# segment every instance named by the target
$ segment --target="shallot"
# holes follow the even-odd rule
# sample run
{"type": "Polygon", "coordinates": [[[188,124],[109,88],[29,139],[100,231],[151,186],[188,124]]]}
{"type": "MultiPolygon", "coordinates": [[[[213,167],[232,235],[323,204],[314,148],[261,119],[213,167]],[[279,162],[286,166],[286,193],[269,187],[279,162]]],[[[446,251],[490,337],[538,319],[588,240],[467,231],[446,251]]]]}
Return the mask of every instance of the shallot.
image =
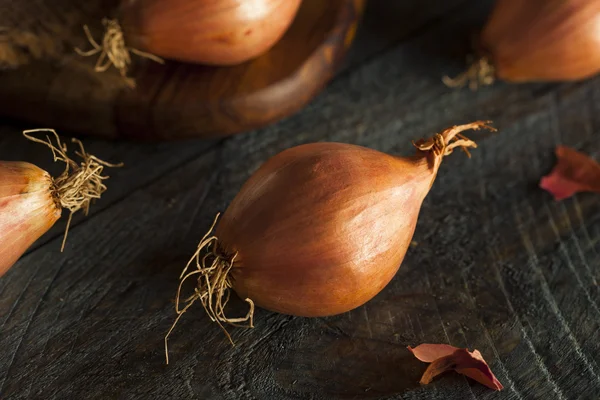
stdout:
{"type": "Polygon", "coordinates": [[[49,173],[32,164],[24,162],[0,161],[0,277],[6,272],[36,240],[49,230],[60,217],[63,207],[70,211],[61,251],[63,250],[72,216],[76,211],[83,210],[87,216],[92,200],[100,198],[106,187],[103,181],[109,177],[102,174],[105,167],[116,167],[121,165],[110,164],[86,152],[81,142],[73,138],[78,150],[75,154],[81,158],[80,164],[73,161],[67,154],[67,148],[53,129],[26,130],[24,134],[29,140],[43,144],[50,148],[54,156],[54,161],[65,162],[65,169],[61,175],[56,178],[51,177],[49,173]],[[56,142],[55,145],[48,136],[45,141],[30,135],[41,131],[46,131],[52,134],[56,142]]]}
{"type": "Polygon", "coordinates": [[[480,58],[475,61],[465,73],[454,79],[444,78],[445,83],[450,86],[459,87],[468,84],[473,89],[480,85],[492,84],[496,78],[510,82],[553,81],[571,81],[585,79],[600,72],[600,0],[498,0],[492,13],[480,36],[480,58]]]}
{"type": "MultiPolygon", "coordinates": [[[[388,284],[397,271],[410,245],[421,206],[434,181],[443,158],[459,148],[469,155],[468,149],[477,145],[460,133],[466,130],[483,128],[494,130],[487,122],[480,121],[447,129],[429,139],[416,141],[417,154],[406,159],[355,145],[336,143],[313,143],[290,148],[271,158],[244,184],[219,221],[215,220],[182,273],[176,304],[177,320],[195,301],[200,300],[211,319],[223,328],[223,323],[253,327],[254,305],[276,312],[307,317],[326,316],[343,313],[360,306],[374,297],[388,284]],[[248,314],[241,318],[228,317],[224,310],[229,298],[231,288],[251,307],[248,314]],[[197,277],[197,287],[182,309],[179,305],[182,285],[190,277],[197,277]]],[[[165,345],[173,326],[165,338],[165,345]]]]}
{"type": "Polygon", "coordinates": [[[103,19],[105,33],[102,43],[97,43],[86,25],[84,29],[88,39],[93,48],[88,51],[77,50],[81,55],[88,56],[99,55],[95,69],[100,72],[105,71],[113,64],[125,77],[131,62],[131,53],[163,63],[163,58],[193,63],[213,65],[232,65],[239,64],[259,56],[269,50],[283,35],[291,24],[301,4],[300,0],[122,0],[120,6],[117,19],[103,19]]]}

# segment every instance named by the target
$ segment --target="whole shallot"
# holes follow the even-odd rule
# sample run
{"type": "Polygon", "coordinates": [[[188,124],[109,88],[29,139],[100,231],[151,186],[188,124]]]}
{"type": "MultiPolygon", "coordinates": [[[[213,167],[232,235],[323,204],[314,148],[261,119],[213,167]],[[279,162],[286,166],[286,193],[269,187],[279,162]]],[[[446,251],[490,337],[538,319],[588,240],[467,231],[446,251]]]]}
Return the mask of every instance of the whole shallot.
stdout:
{"type": "Polygon", "coordinates": [[[177,319],[196,301],[200,300],[211,319],[223,327],[223,323],[252,326],[254,305],[285,314],[310,317],[327,316],[346,312],[360,306],[375,296],[389,283],[401,264],[412,239],[422,202],[431,188],[443,159],[457,148],[466,151],[477,145],[460,133],[466,130],[483,128],[495,130],[483,121],[448,128],[429,139],[416,142],[417,154],[406,159],[355,145],[336,143],[313,143],[288,149],[271,158],[246,182],[220,219],[215,221],[182,273],[176,305],[177,319]],[[231,289],[248,302],[250,310],[244,318],[227,317],[224,310],[231,289]],[[182,283],[193,277],[197,278],[197,287],[182,309],[179,304],[182,283]]]}

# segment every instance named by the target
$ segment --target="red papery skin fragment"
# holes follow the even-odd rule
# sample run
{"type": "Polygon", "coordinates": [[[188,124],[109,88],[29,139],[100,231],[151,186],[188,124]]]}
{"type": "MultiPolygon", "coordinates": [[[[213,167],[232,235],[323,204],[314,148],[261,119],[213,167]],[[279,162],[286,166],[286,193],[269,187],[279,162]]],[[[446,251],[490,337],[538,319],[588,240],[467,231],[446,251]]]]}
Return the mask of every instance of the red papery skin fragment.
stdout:
{"type": "Polygon", "coordinates": [[[449,370],[453,370],[470,378],[494,390],[502,390],[503,386],[494,375],[478,350],[470,351],[445,344],[422,344],[414,348],[408,347],[409,350],[421,361],[430,363],[423,375],[420,381],[421,384],[428,384],[437,376],[449,370]]]}
{"type": "Polygon", "coordinates": [[[540,182],[540,187],[545,190],[551,193],[557,201],[568,198],[579,192],[593,192],[600,193],[600,164],[588,156],[565,146],[558,146],[556,149],[557,163],[549,175],[542,178],[540,182]]]}

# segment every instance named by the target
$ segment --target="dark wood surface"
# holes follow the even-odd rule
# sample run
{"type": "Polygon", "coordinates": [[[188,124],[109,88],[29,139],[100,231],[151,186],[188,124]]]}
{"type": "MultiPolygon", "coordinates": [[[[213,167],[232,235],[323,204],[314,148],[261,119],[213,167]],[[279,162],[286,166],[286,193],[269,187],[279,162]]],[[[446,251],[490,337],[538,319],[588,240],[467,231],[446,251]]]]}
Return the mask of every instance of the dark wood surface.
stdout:
{"type": "MultiPolygon", "coordinates": [[[[600,78],[572,84],[497,85],[474,92],[449,90],[440,83],[440,75],[460,71],[472,31],[484,21],[491,2],[426,0],[397,2],[371,0],[355,46],[344,68],[324,92],[302,112],[276,125],[224,140],[158,144],[140,144],[87,140],[89,150],[112,161],[124,160],[126,167],[113,171],[109,189],[88,218],[76,218],[64,253],[60,253],[62,223],[45,236],[0,280],[0,397],[4,399],[301,399],[596,399],[600,398],[600,205],[598,195],[582,194],[558,203],[536,185],[554,164],[553,149],[559,142],[600,158],[600,78]],[[174,319],[173,300],[179,273],[217,211],[224,210],[249,175],[267,158],[292,145],[321,140],[354,143],[397,154],[412,154],[411,141],[451,125],[482,118],[494,120],[501,133],[472,135],[480,145],[470,161],[458,152],[445,160],[437,180],[425,202],[414,239],[419,245],[411,248],[396,277],[384,291],[365,306],[340,316],[311,319],[293,317],[257,310],[255,330],[233,330],[234,348],[199,307],[185,315],[171,339],[171,365],[164,364],[163,336],[174,319]],[[439,342],[480,349],[506,390],[497,393],[451,373],[424,387],[417,383],[426,365],[416,360],[405,347],[425,342],[439,342]]],[[[17,134],[24,127],[6,120],[1,127],[0,158],[29,161],[52,169],[46,150],[27,142],[17,134]]],[[[243,313],[244,306],[238,302],[232,309],[243,313]]]]}
{"type": "MultiPolygon", "coordinates": [[[[136,62],[130,74],[137,86],[132,90],[114,67],[103,73],[94,71],[95,57],[85,58],[75,54],[74,47],[89,49],[81,26],[90,24],[96,38],[102,37],[101,20],[112,12],[113,7],[100,7],[104,0],[92,0],[99,5],[73,10],[70,15],[79,17],[79,32],[73,34],[71,46],[66,46],[54,56],[31,61],[17,69],[0,73],[0,116],[24,119],[28,122],[102,137],[147,140],[168,140],[195,137],[218,137],[251,130],[279,120],[299,110],[317,94],[335,73],[352,42],[365,0],[304,0],[291,26],[277,44],[260,57],[236,66],[220,67],[201,66],[168,61],[163,65],[134,57],[136,62]]],[[[11,26],[17,31],[25,23],[16,19],[3,23],[8,25],[5,43],[16,41],[11,26]]],[[[51,15],[37,12],[41,26],[62,10],[59,4],[51,15]]],[[[7,4],[9,15],[28,7],[22,3],[7,4]]],[[[47,38],[52,46],[59,47],[61,35],[47,38]]],[[[0,64],[2,64],[2,46],[0,38],[0,64]]]]}

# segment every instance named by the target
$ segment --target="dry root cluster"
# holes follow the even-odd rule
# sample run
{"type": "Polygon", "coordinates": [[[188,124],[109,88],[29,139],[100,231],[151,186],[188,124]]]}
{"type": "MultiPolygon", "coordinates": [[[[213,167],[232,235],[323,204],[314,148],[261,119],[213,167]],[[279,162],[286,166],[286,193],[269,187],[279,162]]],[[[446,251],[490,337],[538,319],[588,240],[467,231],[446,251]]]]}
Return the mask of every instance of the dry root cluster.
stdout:
{"type": "Polygon", "coordinates": [[[93,47],[91,50],[85,51],[75,48],[78,54],[88,57],[98,55],[95,67],[95,71],[100,72],[106,72],[113,64],[130,87],[135,87],[135,82],[133,79],[126,77],[131,63],[131,53],[154,61],[163,64],[164,62],[161,58],[146,52],[133,48],[127,46],[123,32],[120,25],[117,20],[104,18],[102,21],[105,29],[105,33],[101,45],[94,39],[87,25],[84,25],[83,29],[89,42],[93,47]]]}
{"type": "Polygon", "coordinates": [[[165,337],[165,352],[167,365],[169,361],[168,352],[168,338],[181,317],[198,299],[212,321],[217,323],[224,332],[229,340],[233,344],[232,338],[224,327],[224,323],[238,327],[253,328],[254,304],[251,299],[245,299],[249,306],[249,310],[246,316],[238,318],[228,317],[225,313],[225,308],[230,298],[232,283],[230,272],[233,267],[237,254],[229,257],[222,254],[219,248],[219,239],[212,233],[217,223],[219,215],[218,213],[211,227],[201,240],[195,253],[188,262],[181,274],[175,302],[175,308],[177,316],[174,322],[165,337]],[[181,294],[183,284],[188,278],[198,275],[197,283],[193,294],[182,301],[181,294]],[[193,264],[195,268],[188,273],[193,264]],[[181,302],[185,304],[182,308],[181,302]]]}
{"type": "Polygon", "coordinates": [[[67,208],[70,212],[61,249],[62,251],[66,242],[69,227],[74,213],[82,209],[87,216],[92,201],[99,198],[106,189],[104,181],[109,177],[103,174],[104,167],[119,167],[123,164],[111,164],[87,153],[81,141],[74,138],[72,140],[80,149],[74,153],[82,160],[78,163],[68,156],[66,144],[62,143],[57,133],[51,129],[37,129],[23,132],[24,136],[31,141],[42,144],[50,148],[52,152],[54,161],[65,162],[65,169],[58,178],[53,178],[52,194],[57,206],[67,208]],[[50,132],[57,143],[53,143],[51,137],[47,135],[45,141],[30,135],[38,132],[50,132]]]}
{"type": "Polygon", "coordinates": [[[495,82],[495,68],[488,58],[482,57],[474,61],[468,59],[468,64],[469,66],[466,71],[453,78],[446,76],[442,79],[445,85],[451,88],[461,88],[468,85],[471,90],[477,90],[479,87],[491,85],[495,82]]]}

